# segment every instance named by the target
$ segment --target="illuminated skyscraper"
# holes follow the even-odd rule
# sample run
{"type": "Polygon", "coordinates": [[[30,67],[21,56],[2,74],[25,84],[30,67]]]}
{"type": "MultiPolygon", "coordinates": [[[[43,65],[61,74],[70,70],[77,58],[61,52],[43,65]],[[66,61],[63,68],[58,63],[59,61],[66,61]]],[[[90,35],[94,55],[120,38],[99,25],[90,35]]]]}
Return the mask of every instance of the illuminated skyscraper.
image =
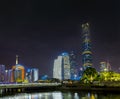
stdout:
{"type": "Polygon", "coordinates": [[[107,62],[100,62],[100,71],[108,71],[107,64],[107,62]]]}
{"type": "Polygon", "coordinates": [[[63,64],[63,79],[70,79],[71,75],[70,70],[70,65],[69,54],[67,53],[62,53],[63,61],[62,66],[63,64]]]}
{"type": "Polygon", "coordinates": [[[105,72],[106,71],[110,71],[111,70],[111,66],[109,62],[107,61],[102,61],[104,62],[100,62],[100,71],[104,71],[105,72]]]}
{"type": "Polygon", "coordinates": [[[66,79],[70,79],[71,75],[70,77],[71,73],[70,75],[70,65],[69,54],[67,53],[63,53],[59,56],[58,57],[58,58],[54,60],[53,73],[53,78],[56,78],[61,80],[66,79]]]}
{"type": "Polygon", "coordinates": [[[29,81],[27,82],[32,82],[31,71],[31,69],[27,69],[25,76],[25,78],[29,81]]]}
{"type": "Polygon", "coordinates": [[[0,82],[4,82],[5,78],[5,65],[0,65],[0,82]]]}
{"type": "Polygon", "coordinates": [[[18,65],[18,55],[16,55],[16,65],[12,67],[12,82],[20,82],[24,81],[25,77],[25,70],[24,66],[20,65],[19,63],[18,65]]]}
{"type": "Polygon", "coordinates": [[[70,58],[70,68],[71,76],[71,80],[77,80],[79,75],[78,66],[76,60],[76,56],[73,51],[72,51],[69,56],[70,58]]]}
{"type": "Polygon", "coordinates": [[[8,69],[10,70],[5,70],[5,78],[4,82],[9,83],[7,82],[12,82],[12,69],[8,69]]]}
{"type": "Polygon", "coordinates": [[[89,28],[89,24],[87,23],[83,24],[82,25],[82,60],[83,68],[86,69],[87,67],[91,67],[92,65],[92,58],[91,45],[90,32],[89,28]]]}
{"type": "Polygon", "coordinates": [[[32,82],[34,82],[38,80],[39,78],[39,72],[37,68],[33,68],[32,70],[31,68],[31,78],[32,82]]]}
{"type": "Polygon", "coordinates": [[[39,70],[36,68],[30,68],[32,69],[28,69],[26,73],[26,79],[30,82],[34,82],[38,80],[39,78],[39,70]]]}
{"type": "Polygon", "coordinates": [[[62,80],[62,56],[58,56],[58,58],[54,60],[53,75],[53,78],[56,78],[62,80]]]}
{"type": "Polygon", "coordinates": [[[25,77],[25,71],[24,66],[18,64],[12,67],[12,81],[15,82],[20,82],[24,81],[25,77]]]}
{"type": "Polygon", "coordinates": [[[9,79],[8,70],[5,70],[5,78],[4,82],[9,82],[9,79]]]}

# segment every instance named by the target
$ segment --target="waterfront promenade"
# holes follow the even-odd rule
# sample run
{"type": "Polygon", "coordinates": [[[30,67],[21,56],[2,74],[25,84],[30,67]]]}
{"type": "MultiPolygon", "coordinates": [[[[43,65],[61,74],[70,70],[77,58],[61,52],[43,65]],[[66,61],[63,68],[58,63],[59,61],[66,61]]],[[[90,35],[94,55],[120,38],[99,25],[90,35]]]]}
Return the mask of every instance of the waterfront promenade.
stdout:
{"type": "Polygon", "coordinates": [[[104,85],[96,85],[90,84],[92,85],[77,84],[70,84],[54,83],[21,83],[17,84],[17,83],[15,84],[0,84],[0,91],[1,93],[16,92],[28,92],[37,91],[46,90],[50,91],[48,90],[54,90],[52,91],[56,90],[63,91],[61,90],[66,91],[64,90],[68,91],[67,90],[71,91],[69,90],[73,91],[71,90],[87,91],[112,91],[116,92],[115,91],[119,92],[120,90],[120,86],[110,86],[110,85],[109,83],[107,87],[104,83],[104,85]]]}
{"type": "Polygon", "coordinates": [[[1,93],[15,92],[23,92],[28,91],[26,92],[30,91],[28,92],[32,91],[36,91],[37,89],[37,91],[42,90],[55,90],[57,86],[58,87],[61,86],[61,83],[24,83],[16,84],[18,83],[14,84],[0,84],[0,93],[3,94],[1,93]]]}
{"type": "Polygon", "coordinates": [[[0,84],[0,89],[11,88],[21,88],[34,87],[51,87],[49,86],[53,87],[60,86],[62,84],[60,83],[24,83],[26,84],[22,83],[18,84],[17,83],[15,84],[0,84]]]}

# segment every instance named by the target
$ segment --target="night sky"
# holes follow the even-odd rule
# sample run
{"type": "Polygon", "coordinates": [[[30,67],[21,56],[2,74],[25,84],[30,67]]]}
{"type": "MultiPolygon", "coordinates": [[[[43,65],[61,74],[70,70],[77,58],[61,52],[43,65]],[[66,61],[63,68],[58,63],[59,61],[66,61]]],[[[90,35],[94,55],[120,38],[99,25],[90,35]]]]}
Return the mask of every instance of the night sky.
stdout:
{"type": "Polygon", "coordinates": [[[100,65],[99,62],[109,60],[111,66],[114,71],[117,71],[120,66],[120,0],[15,0],[1,0],[0,3],[0,64],[4,64],[7,68],[11,68],[15,63],[15,58],[16,54],[19,55],[19,63],[25,66],[30,68],[34,67],[39,68],[40,75],[46,74],[52,77],[52,72],[54,59],[63,52],[69,52],[74,51],[77,57],[78,63],[81,67],[81,31],[81,24],[86,22],[90,22],[90,28],[92,44],[93,58],[94,67],[98,70],[100,65]]]}

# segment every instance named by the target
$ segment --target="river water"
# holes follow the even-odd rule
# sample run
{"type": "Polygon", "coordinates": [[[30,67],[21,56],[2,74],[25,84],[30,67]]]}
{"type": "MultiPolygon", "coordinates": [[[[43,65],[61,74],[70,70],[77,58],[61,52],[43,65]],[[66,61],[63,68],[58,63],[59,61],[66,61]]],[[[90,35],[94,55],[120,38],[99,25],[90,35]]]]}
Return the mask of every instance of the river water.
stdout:
{"type": "Polygon", "coordinates": [[[120,99],[120,95],[119,93],[115,93],[99,92],[90,92],[74,91],[63,91],[65,92],[58,91],[54,91],[50,92],[49,91],[45,92],[41,92],[27,93],[23,93],[9,94],[5,95],[7,94],[2,95],[1,93],[0,99],[120,99]]]}

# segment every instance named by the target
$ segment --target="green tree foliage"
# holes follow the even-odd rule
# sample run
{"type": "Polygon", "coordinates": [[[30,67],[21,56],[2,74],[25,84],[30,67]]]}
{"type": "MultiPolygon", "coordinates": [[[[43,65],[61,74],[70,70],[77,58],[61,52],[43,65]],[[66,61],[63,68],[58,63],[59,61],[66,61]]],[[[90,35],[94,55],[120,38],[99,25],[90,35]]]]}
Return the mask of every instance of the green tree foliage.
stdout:
{"type": "Polygon", "coordinates": [[[89,83],[90,82],[91,83],[97,78],[98,74],[95,68],[89,67],[87,68],[86,69],[83,73],[83,75],[82,79],[84,82],[85,83],[89,83]]]}
{"type": "Polygon", "coordinates": [[[101,79],[99,80],[104,81],[120,81],[120,74],[112,71],[106,71],[108,72],[104,71],[102,72],[100,72],[100,77],[101,79]]]}

